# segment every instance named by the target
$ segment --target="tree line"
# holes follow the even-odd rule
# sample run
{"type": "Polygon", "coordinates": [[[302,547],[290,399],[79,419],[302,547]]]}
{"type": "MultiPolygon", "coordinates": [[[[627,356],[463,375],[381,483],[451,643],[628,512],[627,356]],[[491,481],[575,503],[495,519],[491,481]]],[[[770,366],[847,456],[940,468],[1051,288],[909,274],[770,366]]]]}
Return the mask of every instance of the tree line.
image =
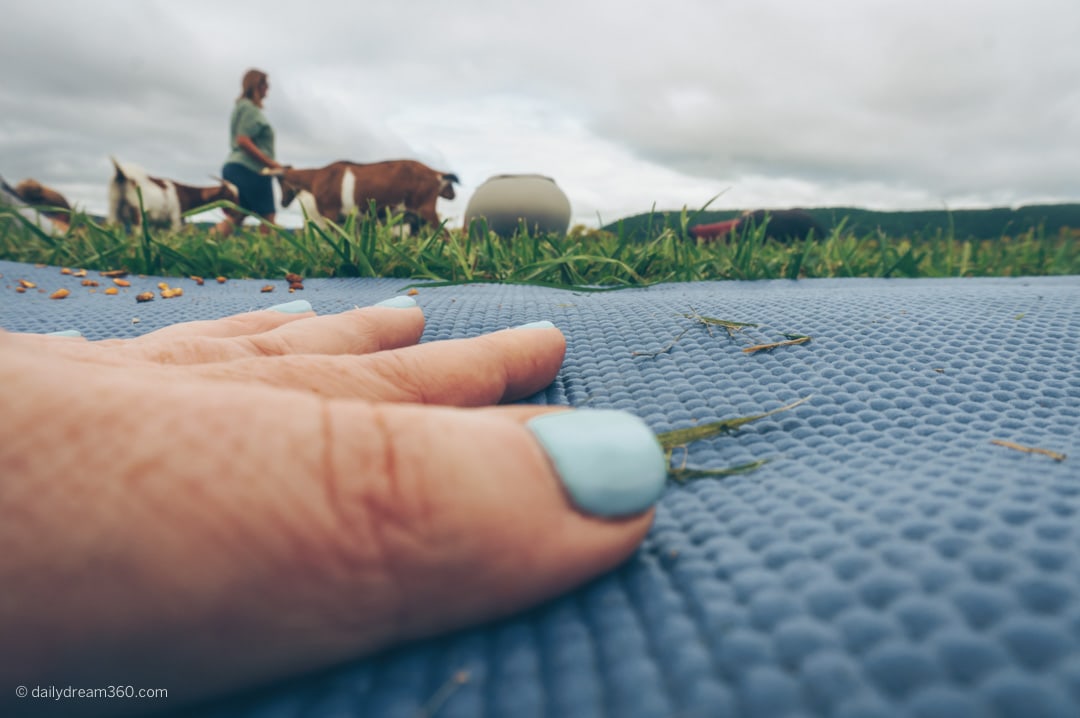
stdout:
{"type": "MultiPolygon", "coordinates": [[[[1080,204],[1049,204],[981,209],[894,211],[878,211],[849,207],[805,208],[827,231],[844,223],[845,230],[859,236],[880,233],[890,237],[932,237],[939,234],[957,239],[995,239],[1038,231],[1051,235],[1080,230],[1080,204]]],[[[679,231],[683,214],[678,211],[656,211],[631,216],[605,226],[605,230],[642,239],[653,236],[666,227],[679,231]]],[[[688,226],[725,221],[740,216],[744,210],[687,210],[688,226]]]]}

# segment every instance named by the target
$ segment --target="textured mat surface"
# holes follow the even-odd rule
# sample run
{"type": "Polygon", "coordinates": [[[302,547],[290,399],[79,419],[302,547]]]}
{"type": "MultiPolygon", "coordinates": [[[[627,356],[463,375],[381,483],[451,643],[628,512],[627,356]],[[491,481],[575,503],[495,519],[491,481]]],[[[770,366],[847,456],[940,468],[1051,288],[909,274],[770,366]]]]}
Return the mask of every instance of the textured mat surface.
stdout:
{"type": "MultiPolygon", "coordinates": [[[[688,466],[722,468],[767,458],[770,462],[750,474],[669,486],[645,544],[625,565],[570,594],[510,619],[402,648],[207,707],[207,715],[264,717],[389,716],[591,717],[732,716],[1080,716],[1080,277],[971,280],[828,280],[687,284],[599,293],[488,285],[421,289],[417,298],[427,317],[426,341],[477,334],[541,318],[553,320],[568,338],[568,356],[556,382],[533,401],[633,410],[658,432],[768,410],[812,394],[809,402],[734,433],[688,446],[688,466]],[[691,313],[759,325],[734,334],[680,316],[691,313]],[[750,355],[744,347],[784,339],[784,334],[810,335],[812,342],[750,355]],[[1063,462],[994,444],[997,439],[1069,455],[1063,462]]],[[[227,315],[303,296],[322,314],[370,304],[403,291],[404,280],[306,280],[304,293],[259,293],[266,281],[168,282],[185,289],[184,297],[136,305],[133,295],[161,280],[136,278],[119,297],[93,293],[57,270],[0,262],[0,327],[37,332],[78,329],[90,338],[136,335],[178,321],[227,315]],[[14,293],[15,282],[25,277],[46,292],[14,293]],[[72,297],[50,301],[49,292],[70,287],[72,297]]]]}

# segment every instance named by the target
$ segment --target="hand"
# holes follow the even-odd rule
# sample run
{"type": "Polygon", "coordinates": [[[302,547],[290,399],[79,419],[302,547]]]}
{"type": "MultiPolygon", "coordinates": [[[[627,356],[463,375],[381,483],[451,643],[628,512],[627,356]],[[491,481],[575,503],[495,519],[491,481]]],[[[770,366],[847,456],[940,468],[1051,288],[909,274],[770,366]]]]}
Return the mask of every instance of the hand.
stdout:
{"type": "Polygon", "coordinates": [[[281,165],[261,151],[251,138],[245,135],[237,135],[236,140],[238,146],[245,151],[256,160],[264,165],[264,170],[280,169],[281,165]]]}
{"type": "MultiPolygon", "coordinates": [[[[0,332],[0,404],[6,421],[0,435],[0,636],[0,685],[128,685],[169,689],[169,707],[377,651],[388,646],[504,615],[557,595],[614,566],[634,551],[649,527],[666,468],[656,440],[641,421],[622,412],[562,411],[536,405],[488,406],[529,396],[553,382],[566,351],[563,335],[547,323],[468,339],[417,344],[425,326],[421,310],[399,296],[386,305],[316,317],[305,300],[215,321],[175,325],[136,339],[100,341],[0,332]]],[[[63,702],[62,712],[106,710],[104,701],[63,702]]],[[[22,701],[13,708],[61,711],[47,701],[22,701]]],[[[128,701],[108,706],[109,712],[155,708],[128,701]]],[[[16,698],[6,689],[0,713],[16,698]]]]}

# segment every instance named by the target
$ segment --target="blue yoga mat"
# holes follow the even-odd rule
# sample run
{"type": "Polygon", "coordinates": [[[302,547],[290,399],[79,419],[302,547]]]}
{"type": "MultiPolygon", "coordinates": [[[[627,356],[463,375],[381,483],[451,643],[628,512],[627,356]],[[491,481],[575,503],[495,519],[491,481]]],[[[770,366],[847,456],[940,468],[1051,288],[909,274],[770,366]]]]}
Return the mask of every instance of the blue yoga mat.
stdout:
{"type": "MultiPolygon", "coordinates": [[[[204,715],[314,718],[341,716],[631,717],[806,716],[1078,716],[1080,706],[1080,277],[923,280],[861,279],[692,283],[600,293],[493,284],[420,289],[416,298],[428,319],[423,341],[470,336],[540,319],[552,320],[567,336],[568,355],[555,383],[530,401],[630,410],[658,432],[767,411],[810,396],[798,407],[687,447],[687,467],[722,468],[769,460],[751,473],[669,485],[645,543],[625,564],[579,589],[515,617],[403,647],[205,706],[204,715]],[[735,331],[703,323],[694,315],[759,325],[735,331]],[[788,335],[809,336],[811,341],[750,353],[745,348],[789,340],[788,335]],[[997,441],[1064,454],[1064,460],[1001,445],[997,441]]],[[[92,293],[58,270],[0,261],[0,327],[35,333],[77,328],[90,339],[133,336],[179,321],[220,317],[303,297],[322,315],[373,303],[405,291],[407,279],[311,279],[293,296],[280,280],[166,281],[185,290],[183,297],[137,305],[134,294],[155,289],[161,278],[136,278],[120,296],[92,293]],[[32,280],[43,291],[14,292],[17,279],[32,280]],[[61,286],[72,291],[63,301],[47,298],[61,286]]]]}

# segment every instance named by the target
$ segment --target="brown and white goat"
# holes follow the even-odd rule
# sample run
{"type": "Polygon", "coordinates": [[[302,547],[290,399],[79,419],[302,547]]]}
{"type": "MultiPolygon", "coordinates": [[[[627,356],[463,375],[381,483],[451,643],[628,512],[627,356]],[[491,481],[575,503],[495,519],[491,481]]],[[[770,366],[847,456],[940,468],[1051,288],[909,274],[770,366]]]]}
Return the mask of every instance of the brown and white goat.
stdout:
{"type": "Polygon", "coordinates": [[[179,228],[183,222],[183,213],[218,200],[239,201],[237,187],[223,179],[217,186],[197,187],[169,180],[149,176],[141,167],[112,159],[115,171],[109,190],[108,220],[113,223],[121,223],[137,226],[142,223],[138,192],[142,194],[142,204],[148,224],[173,229],[179,228]]]}
{"type": "Polygon", "coordinates": [[[364,164],[341,161],[316,169],[298,169],[287,167],[263,172],[279,178],[282,191],[281,203],[285,208],[299,195],[309,218],[317,222],[323,217],[335,221],[341,221],[352,212],[366,213],[372,201],[379,215],[388,210],[412,213],[436,228],[441,223],[435,208],[438,198],[455,199],[453,184],[459,182],[456,175],[437,171],[415,160],[393,160],[364,164]]]}
{"type": "Polygon", "coordinates": [[[18,183],[14,188],[15,193],[27,204],[48,207],[56,207],[67,212],[54,212],[46,211],[42,213],[53,219],[58,218],[67,219],[70,215],[71,206],[63,195],[57,191],[31,178],[28,178],[18,183]]]}
{"type": "Polygon", "coordinates": [[[14,193],[24,202],[30,205],[47,208],[56,208],[62,211],[52,211],[44,208],[40,213],[50,220],[61,230],[66,231],[70,224],[71,206],[65,197],[57,191],[31,178],[27,178],[16,185],[13,189],[14,193]]]}

